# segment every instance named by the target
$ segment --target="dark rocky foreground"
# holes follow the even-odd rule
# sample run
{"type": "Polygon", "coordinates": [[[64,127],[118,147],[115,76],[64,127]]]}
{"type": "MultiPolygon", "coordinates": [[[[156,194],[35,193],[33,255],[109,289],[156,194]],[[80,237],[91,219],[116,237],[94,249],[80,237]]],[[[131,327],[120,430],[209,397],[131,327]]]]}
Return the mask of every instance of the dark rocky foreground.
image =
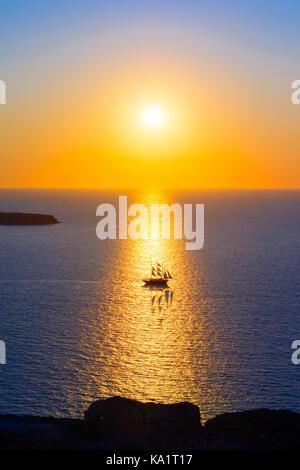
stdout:
{"type": "Polygon", "coordinates": [[[35,213],[33,214],[29,213],[7,212],[0,212],[0,225],[43,225],[56,224],[60,222],[52,215],[39,214],[35,213]]]}
{"type": "Polygon", "coordinates": [[[300,449],[300,414],[286,410],[276,410],[262,409],[229,413],[219,415],[202,425],[198,406],[188,403],[180,403],[168,405],[149,403],[143,403],[119,397],[115,397],[94,402],[84,413],[84,419],[61,419],[50,417],[46,418],[29,416],[0,415],[0,450],[7,449],[15,450],[20,449],[37,450],[42,449],[111,450],[195,450],[244,449],[248,450],[267,449],[300,449]]]}

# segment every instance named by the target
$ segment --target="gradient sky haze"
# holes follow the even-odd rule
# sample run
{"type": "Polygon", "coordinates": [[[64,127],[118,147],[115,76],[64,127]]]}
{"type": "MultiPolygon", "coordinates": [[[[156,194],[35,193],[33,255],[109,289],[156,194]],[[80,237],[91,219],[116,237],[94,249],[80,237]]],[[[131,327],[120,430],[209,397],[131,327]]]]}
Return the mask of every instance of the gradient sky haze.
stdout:
{"type": "Polygon", "coordinates": [[[7,105],[0,105],[0,187],[141,187],[145,186],[222,188],[299,187],[300,180],[299,145],[300,106],[291,104],[291,82],[300,78],[299,52],[300,40],[300,3],[293,1],[160,1],[61,1],[43,2],[30,1],[0,1],[0,78],[7,84],[7,105]],[[141,117],[147,106],[159,106],[166,112],[166,124],[157,130],[144,127],[141,117]]]}

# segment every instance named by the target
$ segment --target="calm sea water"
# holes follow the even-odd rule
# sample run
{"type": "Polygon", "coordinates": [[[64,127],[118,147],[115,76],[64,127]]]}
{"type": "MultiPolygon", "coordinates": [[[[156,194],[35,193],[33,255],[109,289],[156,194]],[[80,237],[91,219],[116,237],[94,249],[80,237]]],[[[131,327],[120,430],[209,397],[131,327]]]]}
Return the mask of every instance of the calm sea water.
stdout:
{"type": "Polygon", "coordinates": [[[299,260],[300,248],[300,191],[210,191],[188,192],[179,191],[159,192],[40,190],[0,190],[0,210],[52,213],[62,220],[62,224],[44,227],[0,227],[0,339],[7,343],[7,364],[0,366],[0,413],[8,413],[65,416],[81,416],[84,409],[93,401],[101,397],[120,395],[146,401],[173,402],[187,400],[199,405],[204,420],[223,412],[257,407],[288,408],[300,412],[300,367],[291,363],[291,342],[300,338],[299,260]],[[96,207],[103,202],[117,203],[118,194],[129,194],[129,202],[205,203],[205,247],[198,251],[186,251],[183,241],[127,240],[101,241],[96,238],[96,207]],[[150,255],[166,264],[174,276],[168,291],[151,290],[142,287],[141,279],[148,274],[150,255]]]}

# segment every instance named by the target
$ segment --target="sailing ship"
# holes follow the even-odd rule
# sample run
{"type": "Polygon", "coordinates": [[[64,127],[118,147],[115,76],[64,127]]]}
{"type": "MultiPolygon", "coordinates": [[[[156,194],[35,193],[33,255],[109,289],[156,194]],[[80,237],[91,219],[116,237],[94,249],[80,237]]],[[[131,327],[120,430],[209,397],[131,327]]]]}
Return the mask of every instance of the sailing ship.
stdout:
{"type": "Polygon", "coordinates": [[[158,262],[154,265],[151,264],[151,273],[149,278],[142,279],[146,286],[168,286],[168,280],[173,279],[169,271],[159,263],[158,262]]]}

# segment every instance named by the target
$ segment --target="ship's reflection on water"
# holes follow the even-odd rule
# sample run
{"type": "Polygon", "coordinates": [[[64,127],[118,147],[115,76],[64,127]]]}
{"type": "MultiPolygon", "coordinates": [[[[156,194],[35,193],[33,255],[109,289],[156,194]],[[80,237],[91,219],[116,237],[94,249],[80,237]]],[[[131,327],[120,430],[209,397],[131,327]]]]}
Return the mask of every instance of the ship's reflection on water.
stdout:
{"type": "Polygon", "coordinates": [[[164,291],[163,293],[156,293],[152,296],[151,301],[152,313],[155,313],[157,310],[160,314],[161,313],[165,310],[171,310],[173,300],[174,292],[175,291],[166,288],[164,289],[160,289],[164,291]]]}

